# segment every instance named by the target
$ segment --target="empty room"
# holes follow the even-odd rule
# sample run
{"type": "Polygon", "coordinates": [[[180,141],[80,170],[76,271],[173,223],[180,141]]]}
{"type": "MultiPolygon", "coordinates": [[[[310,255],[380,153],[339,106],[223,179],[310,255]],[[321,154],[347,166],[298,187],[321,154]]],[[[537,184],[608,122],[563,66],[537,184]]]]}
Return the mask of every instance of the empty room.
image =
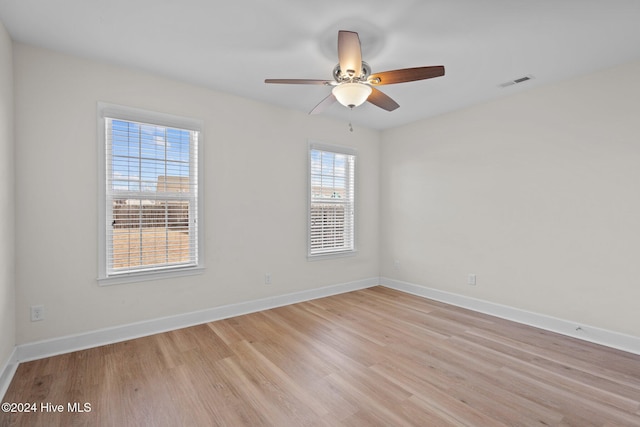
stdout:
{"type": "Polygon", "coordinates": [[[640,426],[640,3],[632,0],[531,2],[488,0],[271,2],[168,1],[0,0],[0,426],[640,426]]]}

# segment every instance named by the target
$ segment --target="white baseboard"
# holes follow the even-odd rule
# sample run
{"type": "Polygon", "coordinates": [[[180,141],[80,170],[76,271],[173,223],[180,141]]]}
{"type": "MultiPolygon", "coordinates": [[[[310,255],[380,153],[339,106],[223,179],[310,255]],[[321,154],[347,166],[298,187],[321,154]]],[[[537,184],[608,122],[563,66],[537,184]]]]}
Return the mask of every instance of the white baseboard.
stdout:
{"type": "Polygon", "coordinates": [[[516,322],[613,348],[640,355],[640,338],[570,321],[490,302],[409,283],[380,276],[380,285],[390,288],[479,312],[516,322]]]}
{"type": "Polygon", "coordinates": [[[281,295],[255,300],[222,306],[204,310],[113,327],[78,334],[18,345],[16,349],[16,355],[15,360],[19,363],[99,346],[128,340],[232,317],[291,304],[366,288],[378,285],[378,277],[281,295]]]}
{"type": "Polygon", "coordinates": [[[7,390],[16,371],[19,363],[16,356],[17,350],[15,347],[9,357],[0,370],[0,401],[3,401],[4,396],[7,390]]]}

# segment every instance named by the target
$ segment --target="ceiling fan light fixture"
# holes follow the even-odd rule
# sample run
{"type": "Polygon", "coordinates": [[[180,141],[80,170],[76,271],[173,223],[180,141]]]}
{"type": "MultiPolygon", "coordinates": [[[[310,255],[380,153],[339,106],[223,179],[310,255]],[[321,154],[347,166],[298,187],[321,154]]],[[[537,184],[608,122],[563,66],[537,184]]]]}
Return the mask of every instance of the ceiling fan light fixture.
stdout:
{"type": "Polygon", "coordinates": [[[337,101],[341,104],[351,109],[368,102],[386,111],[392,111],[398,108],[399,104],[381,91],[377,89],[377,85],[386,85],[424,80],[444,76],[445,72],[444,65],[408,68],[379,72],[372,75],[370,66],[362,60],[362,55],[359,37],[357,32],[341,30],[338,33],[338,63],[333,70],[333,77],[335,81],[304,79],[266,79],[265,83],[297,84],[314,85],[319,84],[333,86],[332,93],[322,100],[309,114],[316,114],[324,110],[337,101]]]}
{"type": "Polygon", "coordinates": [[[350,108],[354,108],[364,103],[372,92],[372,88],[366,84],[350,82],[352,83],[343,83],[336,86],[332,89],[332,92],[340,104],[350,108]]]}

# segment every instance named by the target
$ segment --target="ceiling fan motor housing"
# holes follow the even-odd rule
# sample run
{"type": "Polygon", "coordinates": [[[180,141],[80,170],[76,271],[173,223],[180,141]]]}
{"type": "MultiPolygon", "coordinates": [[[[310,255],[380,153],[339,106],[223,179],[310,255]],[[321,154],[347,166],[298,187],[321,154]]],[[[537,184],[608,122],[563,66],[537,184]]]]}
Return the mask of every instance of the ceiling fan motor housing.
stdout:
{"type": "Polygon", "coordinates": [[[334,79],[339,83],[350,82],[366,82],[368,78],[371,74],[371,67],[364,61],[362,61],[362,68],[361,73],[359,77],[355,77],[346,72],[343,73],[340,67],[339,63],[334,67],[333,74],[334,79]]]}

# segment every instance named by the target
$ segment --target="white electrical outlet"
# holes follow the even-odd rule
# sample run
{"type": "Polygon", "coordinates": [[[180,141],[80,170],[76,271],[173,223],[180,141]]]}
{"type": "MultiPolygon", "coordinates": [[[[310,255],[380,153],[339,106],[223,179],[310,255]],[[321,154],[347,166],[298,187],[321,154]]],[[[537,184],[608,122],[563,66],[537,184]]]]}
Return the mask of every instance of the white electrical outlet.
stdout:
{"type": "Polygon", "coordinates": [[[471,286],[476,286],[476,275],[474,274],[468,274],[468,277],[467,284],[471,286]]]}
{"type": "Polygon", "coordinates": [[[265,273],[265,284],[269,285],[273,282],[272,281],[271,273],[265,273]]]}
{"type": "Polygon", "coordinates": [[[398,269],[400,268],[400,261],[396,259],[396,260],[393,261],[393,268],[397,270],[398,269]]]}
{"type": "Polygon", "coordinates": [[[44,320],[44,307],[45,306],[41,305],[30,306],[31,320],[33,322],[40,321],[44,320]]]}

